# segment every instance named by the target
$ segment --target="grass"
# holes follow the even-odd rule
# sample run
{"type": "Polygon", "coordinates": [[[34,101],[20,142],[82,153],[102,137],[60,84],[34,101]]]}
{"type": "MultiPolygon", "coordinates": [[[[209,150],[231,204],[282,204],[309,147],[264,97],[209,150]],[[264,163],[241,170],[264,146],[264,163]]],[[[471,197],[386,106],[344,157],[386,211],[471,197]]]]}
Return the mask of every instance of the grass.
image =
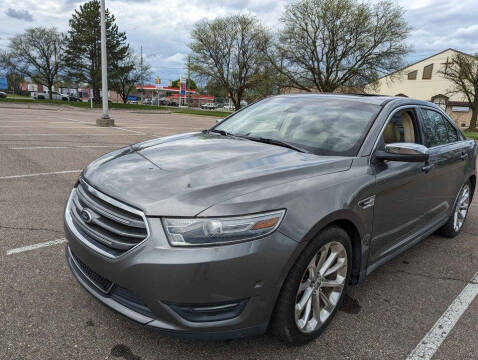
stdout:
{"type": "Polygon", "coordinates": [[[478,140],[478,132],[476,132],[464,131],[465,136],[470,139],[478,140]]]}
{"type": "MultiPolygon", "coordinates": [[[[136,104],[110,103],[109,106],[112,109],[139,110],[153,111],[162,110],[166,110],[175,113],[208,116],[219,118],[225,117],[231,114],[230,112],[217,111],[211,110],[212,111],[186,108],[166,107],[162,106],[158,107],[156,106],[136,104]]],[[[5,98],[0,98],[0,102],[40,104],[65,105],[82,108],[90,108],[90,102],[70,102],[58,100],[36,100],[32,101],[29,97],[22,97],[14,98],[9,97],[5,98]]],[[[94,108],[101,108],[101,104],[94,104],[94,108]]]]}

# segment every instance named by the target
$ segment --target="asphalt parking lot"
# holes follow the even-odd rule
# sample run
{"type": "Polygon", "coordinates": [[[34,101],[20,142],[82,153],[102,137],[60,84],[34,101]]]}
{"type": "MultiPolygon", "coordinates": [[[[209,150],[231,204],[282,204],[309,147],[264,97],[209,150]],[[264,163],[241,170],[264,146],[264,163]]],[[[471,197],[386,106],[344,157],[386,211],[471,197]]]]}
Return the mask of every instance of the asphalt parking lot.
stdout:
{"type": "Polygon", "coordinates": [[[406,359],[445,313],[445,319],[425,341],[436,340],[436,330],[444,339],[432,359],[478,359],[478,296],[467,307],[459,296],[464,288],[473,291],[478,285],[478,245],[478,201],[475,197],[462,233],[455,240],[432,236],[372,273],[366,281],[358,286],[350,288],[344,305],[331,325],[318,340],[302,347],[291,347],[283,344],[270,335],[222,342],[202,342],[163,336],[132,323],[107,308],[92,297],[75,281],[66,264],[64,254],[63,211],[66,200],[82,168],[102,154],[125,145],[157,137],[207,128],[216,122],[214,118],[179,114],[112,111],[117,128],[99,128],[93,125],[101,113],[91,110],[60,108],[27,109],[11,105],[0,108],[0,359],[210,359],[406,359]],[[454,303],[463,314],[449,333],[450,321],[447,310],[454,303]]]}

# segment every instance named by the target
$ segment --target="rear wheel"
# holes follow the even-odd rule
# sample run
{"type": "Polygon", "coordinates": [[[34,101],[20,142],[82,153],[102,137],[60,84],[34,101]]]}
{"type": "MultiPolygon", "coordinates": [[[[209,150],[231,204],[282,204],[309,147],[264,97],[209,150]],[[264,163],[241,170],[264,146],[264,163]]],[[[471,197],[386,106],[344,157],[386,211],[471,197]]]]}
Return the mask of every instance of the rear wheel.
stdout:
{"type": "Polygon", "coordinates": [[[462,228],[466,218],[470,204],[471,196],[471,184],[468,180],[462,187],[458,195],[456,202],[455,207],[447,223],[438,231],[441,235],[452,238],[458,235],[462,228]]]}
{"type": "Polygon", "coordinates": [[[341,228],[333,226],[322,231],[317,238],[310,243],[291,270],[284,284],[278,299],[271,324],[271,329],[280,339],[295,345],[303,344],[318,337],[331,321],[342,302],[350,276],[351,265],[351,247],[349,235],[341,228]]]}

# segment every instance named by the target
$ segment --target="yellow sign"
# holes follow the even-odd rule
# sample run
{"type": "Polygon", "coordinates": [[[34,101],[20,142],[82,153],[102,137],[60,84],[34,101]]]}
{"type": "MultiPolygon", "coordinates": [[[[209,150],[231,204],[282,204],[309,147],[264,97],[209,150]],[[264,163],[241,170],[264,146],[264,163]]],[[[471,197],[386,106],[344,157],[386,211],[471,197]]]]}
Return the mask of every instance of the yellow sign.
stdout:
{"type": "Polygon", "coordinates": [[[158,76],[155,80],[156,85],[157,84],[160,84],[161,82],[161,80],[158,76]]]}

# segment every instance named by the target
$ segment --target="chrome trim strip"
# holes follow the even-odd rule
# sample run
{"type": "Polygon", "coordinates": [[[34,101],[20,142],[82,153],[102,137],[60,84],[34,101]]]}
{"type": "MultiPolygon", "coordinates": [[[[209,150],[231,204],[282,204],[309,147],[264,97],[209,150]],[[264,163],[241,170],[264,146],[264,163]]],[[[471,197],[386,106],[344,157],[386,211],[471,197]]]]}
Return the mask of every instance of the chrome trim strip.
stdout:
{"type": "Polygon", "coordinates": [[[82,179],[80,178],[81,183],[92,193],[96,196],[105,201],[126,211],[134,213],[142,217],[145,224],[147,235],[144,240],[141,241],[130,249],[121,254],[116,256],[100,248],[92,243],[79,232],[73,222],[71,211],[71,207],[75,193],[76,195],[76,188],[73,188],[67,203],[65,211],[65,220],[69,229],[75,236],[79,240],[87,247],[107,258],[116,260],[124,256],[142,244],[150,238],[150,226],[145,215],[142,211],[138,210],[111,198],[95,189],[88,184],[82,179]]]}
{"type": "Polygon", "coordinates": [[[88,281],[104,294],[108,294],[110,292],[114,285],[114,283],[110,281],[111,283],[107,290],[102,289],[99,285],[98,285],[83,271],[81,267],[76,260],[73,255],[70,248],[68,246],[68,253],[69,257],[76,267],[87,280],[88,278],[88,281]]]}

